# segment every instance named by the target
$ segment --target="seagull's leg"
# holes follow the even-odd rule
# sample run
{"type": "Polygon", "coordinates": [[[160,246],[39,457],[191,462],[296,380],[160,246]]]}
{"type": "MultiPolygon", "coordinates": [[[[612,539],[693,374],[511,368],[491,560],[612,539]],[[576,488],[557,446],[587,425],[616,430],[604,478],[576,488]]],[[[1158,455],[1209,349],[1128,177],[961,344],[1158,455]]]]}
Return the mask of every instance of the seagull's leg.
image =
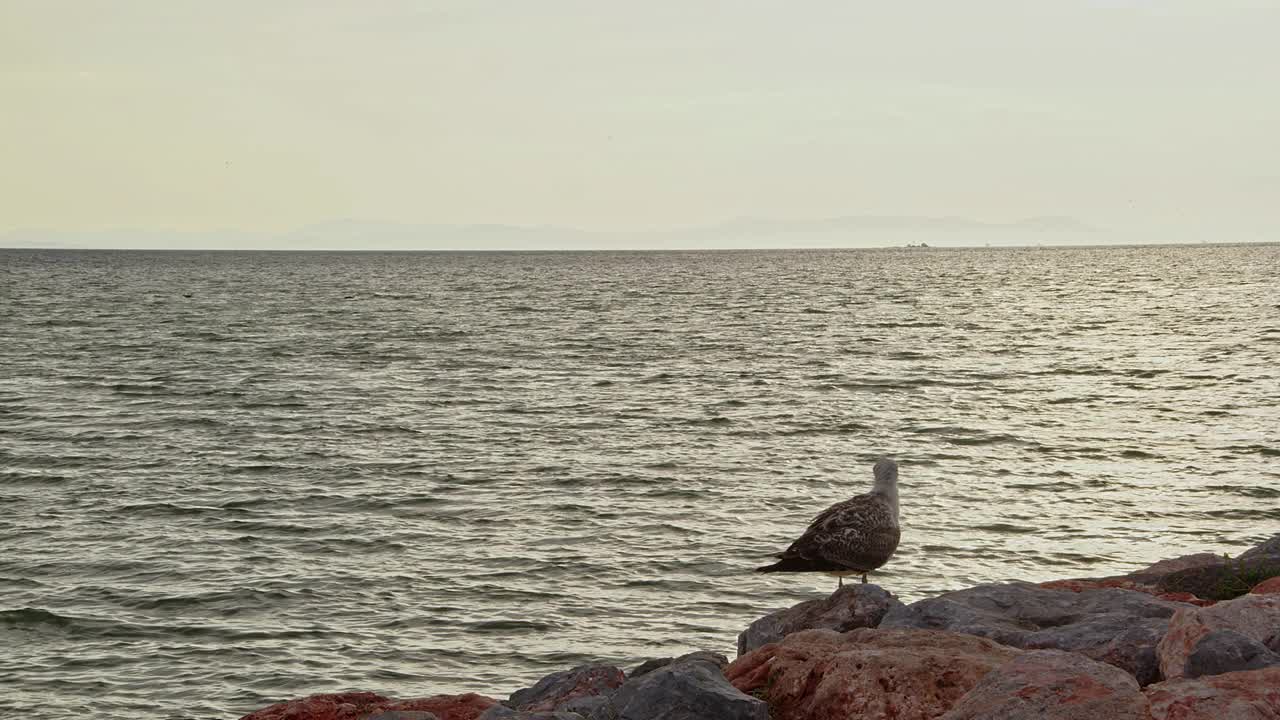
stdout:
{"type": "Polygon", "coordinates": [[[838,589],[842,587],[843,585],[843,577],[838,575],[837,577],[838,579],[838,589]]]}
{"type": "Polygon", "coordinates": [[[862,584],[866,584],[867,582],[867,574],[863,572],[862,577],[862,581],[861,579],[862,584]]]}

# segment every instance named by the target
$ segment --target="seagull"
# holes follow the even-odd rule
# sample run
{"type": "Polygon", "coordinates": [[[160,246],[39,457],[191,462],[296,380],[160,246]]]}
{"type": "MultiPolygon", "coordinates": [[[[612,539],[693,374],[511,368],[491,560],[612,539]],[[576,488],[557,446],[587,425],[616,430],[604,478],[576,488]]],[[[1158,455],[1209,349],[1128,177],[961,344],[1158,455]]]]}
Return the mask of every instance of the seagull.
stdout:
{"type": "Polygon", "coordinates": [[[839,577],[838,587],[843,587],[843,577],[861,575],[862,583],[867,583],[867,573],[880,567],[892,557],[900,538],[898,494],[897,484],[898,466],[892,458],[882,457],[873,466],[874,481],[871,491],[833,505],[818,515],[802,535],[783,552],[775,555],[779,560],[774,564],[757,568],[757,572],[823,572],[839,577]]]}

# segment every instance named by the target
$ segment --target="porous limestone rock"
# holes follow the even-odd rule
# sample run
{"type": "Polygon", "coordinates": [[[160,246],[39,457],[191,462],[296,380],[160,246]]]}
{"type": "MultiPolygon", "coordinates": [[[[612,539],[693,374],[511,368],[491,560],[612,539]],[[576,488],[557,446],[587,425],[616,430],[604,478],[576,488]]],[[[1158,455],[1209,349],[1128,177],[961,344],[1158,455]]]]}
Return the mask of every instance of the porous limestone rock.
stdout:
{"type": "Polygon", "coordinates": [[[473,693],[457,695],[444,695],[396,701],[386,709],[393,710],[421,710],[433,713],[441,720],[476,720],[483,712],[497,703],[494,699],[473,693]]]}
{"type": "Polygon", "coordinates": [[[944,720],[1147,720],[1147,700],[1134,678],[1119,668],[1087,658],[1079,654],[1055,650],[1036,650],[1024,652],[988,674],[942,716],[944,720]]]}
{"type": "Polygon", "coordinates": [[[1168,631],[1158,645],[1160,668],[1165,679],[1211,675],[1240,670],[1248,670],[1280,664],[1280,599],[1280,595],[1250,594],[1203,608],[1188,608],[1178,611],[1170,621],[1168,631]]]}
{"type": "Polygon", "coordinates": [[[757,695],[768,703],[773,720],[810,720],[816,718],[857,718],[867,720],[923,720],[940,716],[990,672],[1020,654],[1019,650],[976,636],[942,631],[862,629],[841,633],[822,629],[801,631],[736,659],[725,672],[730,682],[740,690],[757,695]]]}
{"type": "Polygon", "coordinates": [[[493,699],[472,693],[460,695],[442,695],[402,700],[397,700],[367,692],[320,694],[274,704],[245,716],[240,720],[366,720],[370,717],[389,712],[424,712],[432,714],[439,720],[476,720],[483,712],[496,703],[493,699]]]}
{"type": "Polygon", "coordinates": [[[1150,703],[1149,708],[1152,720],[1274,720],[1280,717],[1280,668],[1268,668],[1259,670],[1236,672],[1204,677],[1175,679],[1148,686],[1144,691],[1150,703]]]}

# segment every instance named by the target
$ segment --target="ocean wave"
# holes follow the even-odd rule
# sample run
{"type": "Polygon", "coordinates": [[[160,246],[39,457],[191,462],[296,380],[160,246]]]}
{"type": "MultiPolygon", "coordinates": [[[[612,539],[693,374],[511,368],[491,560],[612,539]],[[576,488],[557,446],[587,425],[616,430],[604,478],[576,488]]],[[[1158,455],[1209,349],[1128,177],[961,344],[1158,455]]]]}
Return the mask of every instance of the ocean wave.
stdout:
{"type": "Polygon", "coordinates": [[[752,574],[827,505],[866,490],[875,453],[894,453],[901,461],[903,542],[880,581],[906,601],[951,584],[1125,573],[1158,558],[1196,551],[1233,552],[1278,519],[1272,399],[1278,346],[1261,338],[1257,308],[1275,304],[1266,291],[1280,283],[1277,249],[1128,250],[1002,251],[483,255],[110,254],[111,283],[100,282],[104,259],[72,253],[56,264],[6,254],[6,289],[25,317],[0,319],[8,341],[0,349],[0,411],[9,426],[0,441],[0,532],[0,632],[7,640],[6,691],[47,714],[121,720],[142,715],[232,717],[266,697],[301,695],[319,686],[366,687],[382,671],[391,685],[419,675],[429,691],[508,693],[548,672],[591,660],[624,664],[701,647],[729,651],[746,621],[832,589],[828,578],[752,574]],[[1134,314],[1132,294],[1102,295],[1102,286],[1166,293],[1134,314]],[[64,658],[111,661],[129,647],[139,662],[59,669],[64,658]],[[192,711],[192,695],[220,711],[192,711]]]}

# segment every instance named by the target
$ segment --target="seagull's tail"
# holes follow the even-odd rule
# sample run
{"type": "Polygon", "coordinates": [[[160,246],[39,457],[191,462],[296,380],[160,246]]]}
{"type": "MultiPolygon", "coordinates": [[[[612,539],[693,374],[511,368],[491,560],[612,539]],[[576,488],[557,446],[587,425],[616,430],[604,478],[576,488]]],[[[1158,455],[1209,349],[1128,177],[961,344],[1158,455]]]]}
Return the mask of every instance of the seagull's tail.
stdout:
{"type": "Polygon", "coordinates": [[[763,573],[778,572],[799,572],[812,571],[816,569],[811,561],[805,558],[797,556],[790,557],[782,557],[779,561],[769,565],[756,568],[755,571],[763,573]]]}

